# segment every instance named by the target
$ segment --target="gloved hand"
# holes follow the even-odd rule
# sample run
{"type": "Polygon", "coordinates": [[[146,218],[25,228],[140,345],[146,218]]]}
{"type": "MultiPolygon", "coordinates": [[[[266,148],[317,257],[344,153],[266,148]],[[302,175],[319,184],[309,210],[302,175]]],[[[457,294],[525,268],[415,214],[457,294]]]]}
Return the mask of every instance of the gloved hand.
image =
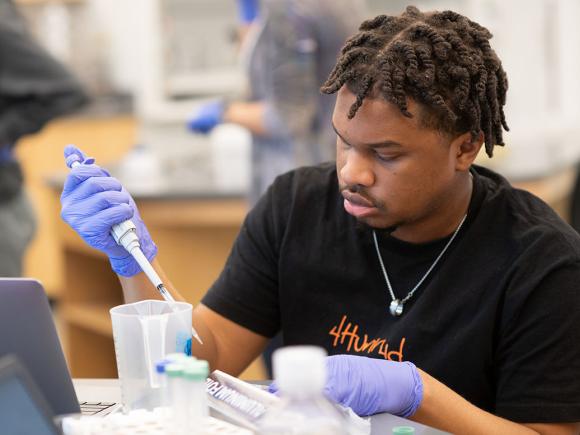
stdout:
{"type": "Polygon", "coordinates": [[[249,24],[258,16],[259,6],[259,0],[237,0],[240,21],[244,24],[249,24]]]}
{"type": "Polygon", "coordinates": [[[325,390],[328,397],[345,406],[351,407],[356,414],[363,416],[386,412],[403,417],[412,416],[418,408],[423,398],[423,383],[415,365],[409,362],[397,362],[351,355],[335,355],[327,358],[327,382],[325,390]]]}
{"type": "Polygon", "coordinates": [[[84,153],[80,149],[69,145],[64,151],[67,166],[71,166],[74,161],[78,161],[82,164],[72,169],[66,179],[61,197],[61,216],[83,239],[90,246],[103,252],[109,257],[112,268],[119,275],[129,277],[141,272],[141,268],[125,248],[117,244],[110,233],[112,226],[130,218],[135,225],[142,251],[150,262],[155,256],[157,249],[140,216],[134,201],[118,180],[114,178],[104,169],[92,163],[95,159],[87,159],[84,153]]]}
{"type": "Polygon", "coordinates": [[[188,120],[188,127],[193,131],[203,133],[207,133],[212,130],[215,126],[223,121],[223,116],[225,109],[225,103],[220,100],[215,100],[202,105],[192,114],[188,120]]]}
{"type": "MultiPolygon", "coordinates": [[[[404,417],[412,416],[416,411],[421,403],[423,396],[423,384],[417,369],[411,362],[397,362],[350,355],[336,355],[326,358],[327,379],[325,393],[328,397],[336,402],[349,407],[358,415],[365,416],[385,412],[404,417]]],[[[278,388],[274,381],[269,387],[269,392],[277,394],[278,388]]]]}

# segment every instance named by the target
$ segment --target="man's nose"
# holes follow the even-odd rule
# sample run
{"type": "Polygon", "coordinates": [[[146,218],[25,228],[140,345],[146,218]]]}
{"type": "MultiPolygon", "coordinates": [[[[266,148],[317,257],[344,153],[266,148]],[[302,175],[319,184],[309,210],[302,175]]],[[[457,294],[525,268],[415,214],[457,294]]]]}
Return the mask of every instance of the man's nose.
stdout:
{"type": "Polygon", "coordinates": [[[358,185],[366,187],[369,187],[373,185],[375,181],[375,176],[373,170],[372,163],[368,157],[364,155],[364,153],[355,149],[350,149],[345,154],[342,167],[340,171],[342,182],[348,186],[354,186],[358,185]]]}

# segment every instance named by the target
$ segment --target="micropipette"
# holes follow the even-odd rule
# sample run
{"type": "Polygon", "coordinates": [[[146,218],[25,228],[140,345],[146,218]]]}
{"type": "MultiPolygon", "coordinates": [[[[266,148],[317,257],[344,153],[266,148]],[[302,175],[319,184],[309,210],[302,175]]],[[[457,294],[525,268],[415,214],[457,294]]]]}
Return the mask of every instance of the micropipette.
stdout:
{"type": "MultiPolygon", "coordinates": [[[[141,250],[139,240],[136,231],[136,226],[130,219],[112,226],[111,234],[116,243],[125,248],[133,257],[154,286],[159,292],[165,301],[169,302],[172,309],[173,307],[172,303],[176,302],[170,293],[169,293],[156,272],[141,250]]],[[[203,343],[199,335],[192,326],[192,335],[201,345],[203,343]]],[[[96,159],[88,158],[83,161],[84,164],[93,164],[96,159]]],[[[79,161],[73,161],[69,166],[73,168],[81,164],[79,161]]]]}

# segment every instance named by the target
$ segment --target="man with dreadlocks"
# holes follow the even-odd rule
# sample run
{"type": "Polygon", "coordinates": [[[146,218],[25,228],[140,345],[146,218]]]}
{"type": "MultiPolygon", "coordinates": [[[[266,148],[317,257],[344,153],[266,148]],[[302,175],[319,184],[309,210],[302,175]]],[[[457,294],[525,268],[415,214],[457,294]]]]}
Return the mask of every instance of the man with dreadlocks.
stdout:
{"type": "MultiPolygon", "coordinates": [[[[322,346],[329,352],[327,394],[364,416],[385,411],[456,433],[484,434],[578,433],[580,418],[580,291],[580,237],[537,197],[516,189],[498,174],[472,164],[483,145],[491,157],[495,145],[502,145],[507,79],[499,60],[489,43],[491,34],[483,27],[452,11],[424,13],[411,6],[400,17],[380,16],[361,24],[360,31],[347,42],[322,92],[338,94],[332,121],[337,137],[337,162],[299,169],[278,177],[245,220],[223,272],[194,311],[193,322],[205,344],[193,344],[193,354],[210,361],[211,366],[237,375],[257,356],[269,338],[281,330],[286,345],[307,344],[322,346]]],[[[62,194],[62,216],[90,245],[108,253],[128,300],[159,297],[132,260],[118,251],[108,233],[111,225],[134,216],[148,258],[155,258],[156,249],[129,195],[97,165],[80,165],[71,171],[62,194]]],[[[80,149],[66,149],[67,159],[83,159],[80,149]]],[[[153,266],[164,276],[156,259],[153,266]]]]}

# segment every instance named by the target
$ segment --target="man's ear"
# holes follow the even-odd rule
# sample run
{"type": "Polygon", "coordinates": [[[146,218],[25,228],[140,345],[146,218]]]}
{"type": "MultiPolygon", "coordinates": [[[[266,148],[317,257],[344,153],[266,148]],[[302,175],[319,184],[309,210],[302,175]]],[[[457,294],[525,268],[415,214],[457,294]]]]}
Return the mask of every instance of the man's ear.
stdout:
{"type": "Polygon", "coordinates": [[[456,171],[468,171],[473,162],[476,158],[481,148],[484,141],[484,137],[481,131],[476,138],[472,138],[471,132],[462,134],[454,139],[451,144],[451,148],[455,150],[456,154],[456,171]]]}

